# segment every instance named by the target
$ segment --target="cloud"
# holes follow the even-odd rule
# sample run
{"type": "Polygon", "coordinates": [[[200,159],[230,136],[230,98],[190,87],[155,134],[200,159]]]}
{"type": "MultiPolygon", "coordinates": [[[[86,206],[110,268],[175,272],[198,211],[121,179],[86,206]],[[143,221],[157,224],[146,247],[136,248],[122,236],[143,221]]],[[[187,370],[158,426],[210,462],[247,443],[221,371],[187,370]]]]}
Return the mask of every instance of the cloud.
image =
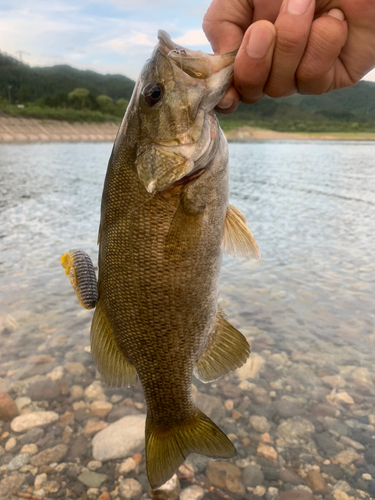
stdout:
{"type": "Polygon", "coordinates": [[[203,31],[204,30],[195,29],[194,30],[190,30],[188,31],[183,35],[174,39],[174,41],[180,45],[186,46],[187,47],[193,45],[205,45],[209,44],[209,43],[203,31]]]}

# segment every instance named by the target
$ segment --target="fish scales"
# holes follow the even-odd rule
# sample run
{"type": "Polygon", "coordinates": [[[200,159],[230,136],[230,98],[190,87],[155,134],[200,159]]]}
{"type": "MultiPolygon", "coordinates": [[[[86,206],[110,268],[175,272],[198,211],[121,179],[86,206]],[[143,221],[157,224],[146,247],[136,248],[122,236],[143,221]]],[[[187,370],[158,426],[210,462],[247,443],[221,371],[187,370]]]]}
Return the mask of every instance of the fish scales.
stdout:
{"type": "Polygon", "coordinates": [[[191,387],[193,373],[204,382],[214,380],[242,365],[249,355],[250,349],[246,339],[223,318],[223,313],[217,309],[218,284],[222,251],[237,256],[259,258],[259,250],[242,213],[228,203],[229,181],[227,144],[213,110],[232,81],[234,54],[215,56],[185,49],[175,44],[166,33],[160,31],[158,45],[141,73],[116,139],[109,163],[103,191],[99,237],[99,260],[98,297],[91,330],[91,342],[93,358],[105,381],[112,386],[133,386],[138,375],[144,391],[147,405],[146,434],[146,466],[151,488],[158,488],[171,477],[190,452],[201,453],[214,458],[230,458],[236,454],[233,444],[212,421],[197,408],[193,400],[191,387]]]}

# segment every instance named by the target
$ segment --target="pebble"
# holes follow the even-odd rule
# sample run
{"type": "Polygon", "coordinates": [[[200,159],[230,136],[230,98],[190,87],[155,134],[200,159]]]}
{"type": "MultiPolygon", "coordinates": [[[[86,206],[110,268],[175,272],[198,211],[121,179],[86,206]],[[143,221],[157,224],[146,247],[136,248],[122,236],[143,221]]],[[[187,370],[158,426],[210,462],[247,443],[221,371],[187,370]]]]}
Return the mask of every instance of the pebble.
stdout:
{"type": "Polygon", "coordinates": [[[285,483],[289,483],[294,485],[298,485],[303,483],[304,482],[301,477],[295,472],[289,469],[285,469],[280,472],[280,480],[285,483]]]}
{"type": "Polygon", "coordinates": [[[143,451],[144,447],[145,415],[134,415],[124,417],[116,422],[111,424],[106,428],[97,433],[92,440],[93,448],[93,457],[98,460],[103,461],[121,458],[126,458],[136,453],[143,451]]]}
{"type": "Polygon", "coordinates": [[[46,483],[47,479],[47,475],[46,473],[42,473],[35,476],[34,485],[36,489],[40,489],[43,484],[46,483]]]}
{"type": "Polygon", "coordinates": [[[327,385],[332,388],[336,389],[340,388],[340,389],[345,387],[346,383],[344,379],[339,375],[335,375],[331,376],[326,376],[322,377],[322,380],[325,385],[327,385]]]}
{"type": "Polygon", "coordinates": [[[43,412],[39,412],[27,413],[16,417],[12,420],[11,425],[11,429],[15,432],[22,433],[27,431],[35,427],[43,427],[55,422],[59,419],[59,415],[53,411],[47,411],[43,412]]]}
{"type": "Polygon", "coordinates": [[[273,487],[269,487],[267,492],[265,496],[266,500],[276,500],[276,499],[278,496],[279,492],[278,488],[273,487]]]}
{"type": "Polygon", "coordinates": [[[77,400],[81,399],[83,396],[84,392],[82,387],[78,385],[73,385],[70,389],[70,395],[72,399],[77,400]]]}
{"type": "Polygon", "coordinates": [[[21,454],[17,455],[12,459],[8,465],[8,470],[10,471],[14,471],[19,469],[25,465],[29,464],[31,456],[28,454],[21,454]]]}
{"type": "Polygon", "coordinates": [[[16,404],[18,409],[20,410],[31,404],[31,398],[30,398],[26,396],[16,397],[15,402],[16,404]]]}
{"type": "Polygon", "coordinates": [[[369,372],[367,368],[361,367],[363,368],[358,368],[352,372],[352,376],[353,380],[356,385],[372,385],[372,379],[369,372]]]}
{"type": "Polygon", "coordinates": [[[205,495],[205,490],[199,486],[197,485],[193,485],[181,491],[180,498],[180,500],[202,500],[205,495]]]}
{"type": "Polygon", "coordinates": [[[259,485],[257,486],[256,486],[254,490],[254,494],[260,497],[264,496],[266,492],[266,488],[263,486],[259,485]]]}
{"type": "Polygon", "coordinates": [[[278,457],[278,455],[276,451],[273,447],[266,445],[260,442],[257,449],[257,453],[262,456],[270,460],[276,461],[278,457]]]}
{"type": "Polygon", "coordinates": [[[236,376],[241,380],[255,380],[259,378],[259,374],[263,371],[265,364],[265,359],[257,353],[252,353],[245,364],[235,372],[236,376]]]}
{"type": "Polygon", "coordinates": [[[180,492],[180,483],[175,473],[170,480],[169,480],[156,490],[150,490],[150,495],[153,500],[178,500],[180,492]]]}
{"type": "Polygon", "coordinates": [[[13,437],[11,437],[6,443],[4,447],[6,451],[10,451],[15,448],[17,444],[17,440],[13,437]]]}
{"type": "Polygon", "coordinates": [[[84,393],[87,399],[92,400],[100,400],[105,401],[106,399],[101,382],[99,381],[94,381],[92,384],[87,387],[84,391],[84,393]]]}
{"type": "Polygon", "coordinates": [[[36,444],[32,443],[28,444],[23,445],[20,451],[20,453],[29,453],[30,455],[34,455],[38,452],[38,448],[36,444]]]}
{"type": "Polygon", "coordinates": [[[130,457],[128,458],[120,464],[119,468],[119,472],[121,475],[125,475],[134,470],[137,468],[137,464],[134,459],[135,458],[130,457]]]}
{"type": "Polygon", "coordinates": [[[120,478],[119,483],[119,490],[120,496],[126,499],[139,498],[142,494],[143,489],[141,484],[136,480],[132,478],[124,479],[120,478]]]}
{"type": "Polygon", "coordinates": [[[0,498],[5,500],[9,494],[10,494],[19,489],[25,481],[26,479],[25,475],[17,474],[12,474],[11,476],[5,477],[0,481],[0,498]]]}
{"type": "Polygon", "coordinates": [[[91,403],[90,408],[92,414],[96,417],[101,418],[105,418],[112,409],[113,405],[113,404],[110,403],[105,401],[95,401],[91,403]]]}
{"type": "Polygon", "coordinates": [[[354,461],[362,457],[355,451],[350,449],[342,451],[335,456],[336,460],[342,465],[344,466],[349,465],[354,461]]]}
{"type": "Polygon", "coordinates": [[[353,399],[349,394],[345,392],[340,392],[342,393],[336,393],[334,397],[334,401],[336,402],[348,404],[348,405],[352,405],[354,404],[354,400],[353,399]]]}
{"type": "Polygon", "coordinates": [[[84,375],[86,371],[86,369],[82,363],[76,362],[67,362],[64,367],[67,373],[73,375],[79,375],[77,376],[84,375]]]}
{"type": "Polygon", "coordinates": [[[308,472],[305,478],[306,482],[314,492],[319,493],[325,493],[329,491],[330,489],[328,485],[320,472],[316,470],[315,470],[308,472]]]}
{"type": "Polygon", "coordinates": [[[0,390],[0,420],[6,421],[10,421],[11,420],[18,415],[19,411],[18,410],[17,404],[15,402],[7,393],[0,390]]]}
{"type": "Polygon", "coordinates": [[[92,471],[85,471],[78,476],[78,480],[87,486],[93,488],[98,488],[107,480],[107,476],[104,474],[97,473],[92,471]]]}
{"type": "Polygon", "coordinates": [[[43,465],[47,465],[53,463],[60,463],[65,457],[68,451],[68,446],[64,444],[59,444],[52,448],[46,449],[40,452],[31,459],[31,464],[34,466],[39,467],[43,465]]]}
{"type": "Polygon", "coordinates": [[[249,421],[251,425],[255,430],[261,434],[266,433],[270,430],[271,426],[270,424],[264,416],[252,415],[249,420],[249,421]]]}
{"type": "Polygon", "coordinates": [[[255,487],[264,483],[264,476],[262,471],[260,467],[256,465],[249,465],[243,469],[243,482],[245,487],[255,487]]]}
{"type": "Polygon", "coordinates": [[[333,493],[333,496],[335,500],[350,500],[350,497],[344,492],[339,490],[335,490],[333,493]]]}
{"type": "Polygon", "coordinates": [[[103,421],[89,420],[87,423],[83,432],[86,437],[88,437],[93,435],[100,431],[108,426],[108,423],[107,423],[103,421]]]}
{"type": "Polygon", "coordinates": [[[45,380],[37,381],[29,386],[28,390],[28,394],[32,401],[42,401],[46,400],[48,401],[52,401],[56,399],[61,395],[62,391],[62,386],[60,381],[56,381],[47,379],[45,380]]]}
{"type": "Polygon", "coordinates": [[[223,488],[239,496],[244,496],[246,491],[243,484],[241,478],[242,474],[239,468],[227,462],[217,461],[215,462],[210,462],[206,470],[206,475],[209,480],[214,486],[218,486],[219,488],[223,488]]]}
{"type": "Polygon", "coordinates": [[[314,425],[308,420],[302,417],[296,416],[297,417],[290,418],[281,423],[278,427],[278,432],[279,436],[283,438],[287,444],[299,444],[302,442],[306,441],[309,437],[315,430],[314,425]]]}
{"type": "Polygon", "coordinates": [[[285,399],[282,399],[276,403],[276,410],[278,414],[279,415],[283,418],[289,418],[300,415],[303,411],[303,410],[299,404],[290,401],[285,399]]]}
{"type": "Polygon", "coordinates": [[[87,467],[90,471],[94,471],[102,467],[102,462],[97,460],[93,460],[89,462],[88,461],[87,467]]]}

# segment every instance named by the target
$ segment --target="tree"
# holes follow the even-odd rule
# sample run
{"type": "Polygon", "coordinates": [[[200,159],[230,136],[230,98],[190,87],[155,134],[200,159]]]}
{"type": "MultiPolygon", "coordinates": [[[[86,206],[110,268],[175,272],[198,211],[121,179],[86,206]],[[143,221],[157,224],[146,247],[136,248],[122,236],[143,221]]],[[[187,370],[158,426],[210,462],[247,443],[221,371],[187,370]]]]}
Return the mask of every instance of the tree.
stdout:
{"type": "Polygon", "coordinates": [[[116,115],[121,116],[123,116],[124,115],[126,110],[129,103],[128,100],[124,99],[125,98],[121,98],[116,101],[116,115]]]}
{"type": "Polygon", "coordinates": [[[88,89],[84,88],[77,88],[68,94],[68,98],[72,106],[76,109],[82,109],[90,107],[90,100],[89,95],[90,97],[90,92],[88,89]]]}
{"type": "Polygon", "coordinates": [[[18,101],[21,103],[26,103],[28,99],[28,97],[29,91],[27,86],[23,84],[22,83],[18,92],[18,101]]]}
{"type": "Polygon", "coordinates": [[[102,113],[113,113],[114,111],[114,106],[113,99],[110,97],[106,95],[99,95],[96,99],[97,105],[98,103],[99,108],[102,113]]]}

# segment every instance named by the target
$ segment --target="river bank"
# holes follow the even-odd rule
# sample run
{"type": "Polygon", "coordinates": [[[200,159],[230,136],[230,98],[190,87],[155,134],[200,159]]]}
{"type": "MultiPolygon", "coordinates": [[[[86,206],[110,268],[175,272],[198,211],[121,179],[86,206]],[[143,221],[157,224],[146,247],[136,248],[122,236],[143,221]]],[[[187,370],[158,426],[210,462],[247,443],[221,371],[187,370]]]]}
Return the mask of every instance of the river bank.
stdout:
{"type": "MultiPolygon", "coordinates": [[[[92,123],[71,123],[55,120],[41,120],[30,118],[0,117],[0,143],[29,142],[113,142],[117,134],[118,124],[110,122],[96,124],[92,123]]],[[[289,133],[244,126],[225,132],[228,141],[237,142],[246,142],[256,140],[370,140],[375,140],[375,133],[350,133],[346,132],[328,133],[289,133]]]]}

